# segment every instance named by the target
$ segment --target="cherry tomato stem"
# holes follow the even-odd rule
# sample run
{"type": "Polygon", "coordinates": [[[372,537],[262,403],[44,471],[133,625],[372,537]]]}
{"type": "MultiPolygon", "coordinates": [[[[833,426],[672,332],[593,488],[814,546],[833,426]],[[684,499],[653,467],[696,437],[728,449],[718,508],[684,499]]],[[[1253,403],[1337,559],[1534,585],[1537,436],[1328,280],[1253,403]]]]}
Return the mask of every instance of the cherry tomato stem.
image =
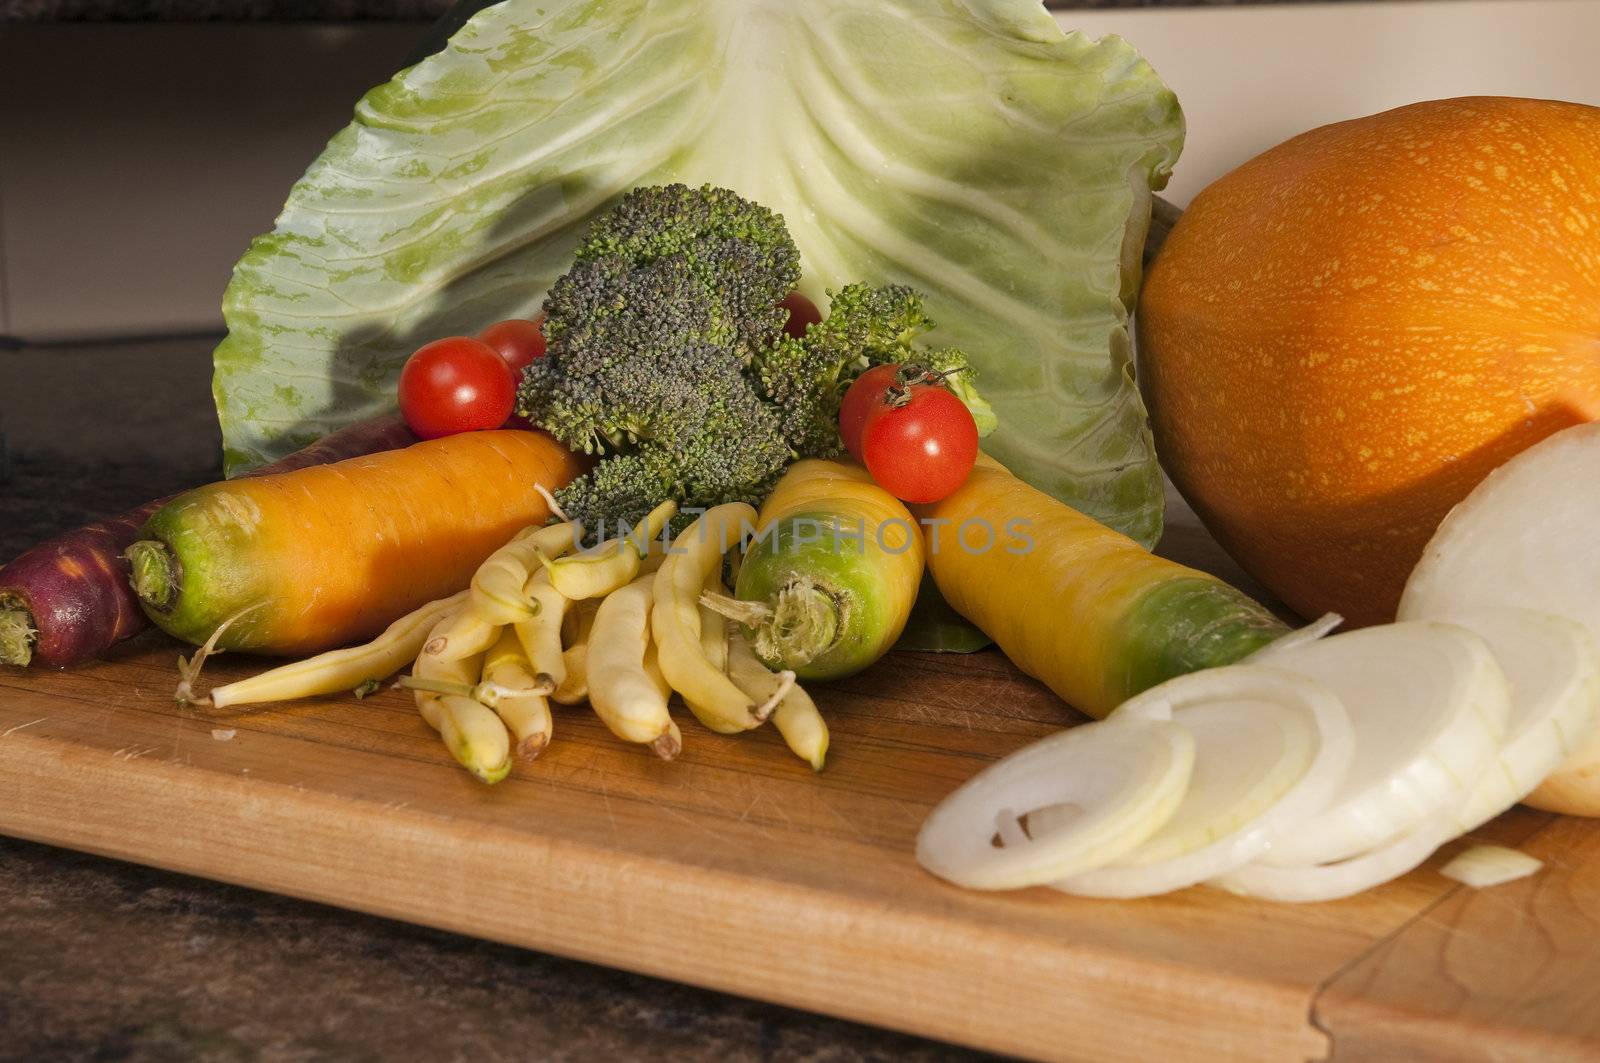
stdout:
{"type": "Polygon", "coordinates": [[[932,503],[946,497],[963,483],[973,467],[978,450],[978,435],[975,420],[962,402],[942,386],[921,381],[887,388],[869,408],[861,429],[862,460],[875,481],[894,496],[911,503],[932,503]]]}
{"type": "Polygon", "coordinates": [[[938,384],[945,377],[914,363],[886,363],[869,368],[854,381],[841,402],[839,421],[841,439],[846,448],[857,461],[864,461],[861,445],[862,428],[874,407],[881,404],[902,405],[909,401],[913,384],[938,384]]]}

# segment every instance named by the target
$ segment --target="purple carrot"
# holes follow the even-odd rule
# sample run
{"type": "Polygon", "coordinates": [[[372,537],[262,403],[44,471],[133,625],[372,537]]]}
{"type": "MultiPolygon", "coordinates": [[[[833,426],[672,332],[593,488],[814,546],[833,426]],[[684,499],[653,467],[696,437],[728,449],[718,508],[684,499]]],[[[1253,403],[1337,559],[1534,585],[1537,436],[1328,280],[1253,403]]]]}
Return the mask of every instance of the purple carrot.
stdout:
{"type": "MultiPolygon", "coordinates": [[[[152,513],[169,500],[162,497],[130,511],[63,534],[29,549],[0,569],[0,662],[24,666],[34,659],[53,666],[65,666],[99,654],[145,629],[149,624],[128,584],[122,555],[152,513]]],[[[245,475],[282,472],[409,445],[417,441],[398,413],[348,426],[274,463],[245,475]]]]}

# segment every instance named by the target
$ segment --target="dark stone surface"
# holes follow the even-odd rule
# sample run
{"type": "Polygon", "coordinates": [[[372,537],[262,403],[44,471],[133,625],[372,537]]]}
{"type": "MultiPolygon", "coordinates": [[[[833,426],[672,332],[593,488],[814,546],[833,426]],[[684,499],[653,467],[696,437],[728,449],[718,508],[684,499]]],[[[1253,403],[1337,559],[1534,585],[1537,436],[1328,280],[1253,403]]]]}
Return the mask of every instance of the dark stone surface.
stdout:
{"type": "MultiPolygon", "coordinates": [[[[0,837],[0,1062],[45,1060],[497,1060],[920,1061],[965,1061],[986,1058],[956,1048],[792,1010],[246,889],[0,837]]],[[[210,336],[172,340],[0,351],[0,415],[12,454],[12,476],[0,485],[0,559],[6,559],[44,537],[220,475],[218,433],[208,399],[210,336]]],[[[752,948],[762,948],[760,927],[751,928],[752,948]]]]}
{"type": "MultiPolygon", "coordinates": [[[[976,1061],[986,1057],[927,1041],[464,937],[0,837],[0,1013],[0,1060],[473,1060],[574,1061],[652,1059],[739,1061],[976,1061]]],[[[760,928],[752,928],[753,947],[760,947],[760,928]]]]}
{"type": "Polygon", "coordinates": [[[118,343],[69,345],[0,350],[0,437],[10,476],[0,481],[0,562],[53,534],[220,476],[220,438],[209,393],[210,355],[218,337],[203,336],[118,343]]]}

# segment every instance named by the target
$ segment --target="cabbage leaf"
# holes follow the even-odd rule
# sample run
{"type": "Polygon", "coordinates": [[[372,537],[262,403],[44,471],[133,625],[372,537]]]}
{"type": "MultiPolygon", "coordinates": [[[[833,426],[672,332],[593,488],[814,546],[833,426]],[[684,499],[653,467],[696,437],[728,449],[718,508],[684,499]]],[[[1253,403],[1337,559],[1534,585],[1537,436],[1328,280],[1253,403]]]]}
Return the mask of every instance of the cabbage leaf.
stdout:
{"type": "Polygon", "coordinates": [[[929,341],[966,348],[1001,422],[985,447],[1024,479],[1149,544],[1161,531],[1161,485],[1142,403],[1132,380],[1128,319],[1153,190],[1163,186],[1182,144],[1183,122],[1175,97],[1126,42],[1064,33],[1037,0],[510,0],[475,13],[442,50],[371,91],[293,189],[272,233],[257,238],[237,265],[223,302],[229,333],[215,353],[215,389],[230,475],[284,454],[336,427],[389,408],[402,362],[421,343],[512,316],[533,316],[588,220],[629,187],[672,181],[725,185],[782,213],[802,253],[805,291],[816,299],[850,281],[910,283],[923,291],[938,329],[929,341]]]}

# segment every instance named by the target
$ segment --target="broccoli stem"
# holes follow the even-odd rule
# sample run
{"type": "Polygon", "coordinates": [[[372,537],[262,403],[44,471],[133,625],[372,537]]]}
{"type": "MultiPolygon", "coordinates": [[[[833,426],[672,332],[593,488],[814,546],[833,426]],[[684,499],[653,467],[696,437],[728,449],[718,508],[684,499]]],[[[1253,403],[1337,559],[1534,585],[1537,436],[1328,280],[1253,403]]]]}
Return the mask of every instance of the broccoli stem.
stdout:
{"type": "Polygon", "coordinates": [[[31,662],[33,646],[38,635],[31,613],[25,608],[19,605],[0,608],[0,662],[25,668],[31,662]]]}

